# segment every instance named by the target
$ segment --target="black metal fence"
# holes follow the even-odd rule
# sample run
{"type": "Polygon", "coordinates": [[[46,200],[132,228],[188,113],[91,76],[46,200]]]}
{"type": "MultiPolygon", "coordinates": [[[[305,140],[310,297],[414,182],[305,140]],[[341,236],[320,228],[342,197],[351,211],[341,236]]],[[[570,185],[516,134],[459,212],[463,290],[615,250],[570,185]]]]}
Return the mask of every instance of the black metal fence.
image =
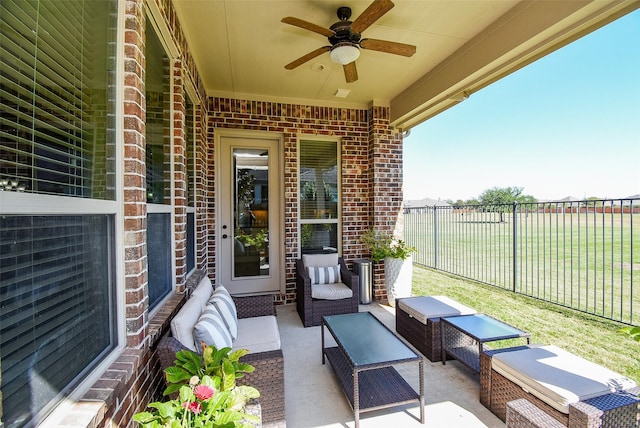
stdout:
{"type": "Polygon", "coordinates": [[[640,199],[617,199],[562,202],[519,203],[507,205],[482,205],[422,207],[406,208],[404,218],[404,240],[419,250],[413,257],[416,263],[591,314],[633,325],[640,325],[640,316],[633,311],[640,310],[640,199]]]}

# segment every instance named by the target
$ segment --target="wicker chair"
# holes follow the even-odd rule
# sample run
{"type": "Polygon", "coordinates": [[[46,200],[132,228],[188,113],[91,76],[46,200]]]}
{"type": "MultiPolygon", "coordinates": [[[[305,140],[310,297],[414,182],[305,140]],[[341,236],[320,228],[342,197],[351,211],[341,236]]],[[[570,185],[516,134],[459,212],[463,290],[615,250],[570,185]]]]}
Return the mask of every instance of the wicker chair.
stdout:
{"type": "MultiPolygon", "coordinates": [[[[286,426],[285,411],[284,362],[282,349],[272,351],[252,353],[246,355],[240,360],[255,367],[255,372],[246,374],[238,380],[238,384],[254,386],[260,393],[259,402],[261,410],[262,425],[266,427],[277,427],[286,426]]],[[[238,318],[245,318],[261,316],[276,315],[272,295],[260,295],[260,296],[234,297],[238,318]]],[[[173,365],[175,360],[175,355],[179,350],[188,349],[169,333],[160,339],[157,350],[162,370],[173,365]]]]}
{"type": "Polygon", "coordinates": [[[343,258],[336,255],[321,254],[317,255],[304,255],[302,259],[298,259],[296,263],[297,309],[303,324],[306,327],[321,325],[323,315],[324,316],[359,312],[359,277],[355,274],[347,269],[343,258]],[[337,259],[336,265],[339,265],[342,284],[351,289],[351,297],[338,299],[320,299],[312,297],[312,282],[307,270],[306,262],[313,266],[330,266],[327,264],[313,264],[314,259],[334,260],[337,259]]]}

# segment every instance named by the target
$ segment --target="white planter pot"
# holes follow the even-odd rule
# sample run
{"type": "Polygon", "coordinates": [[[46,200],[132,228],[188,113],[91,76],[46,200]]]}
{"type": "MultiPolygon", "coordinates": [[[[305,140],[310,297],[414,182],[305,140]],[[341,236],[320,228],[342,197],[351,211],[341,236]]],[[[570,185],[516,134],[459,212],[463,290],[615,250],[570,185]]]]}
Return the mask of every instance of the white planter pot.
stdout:
{"type": "Polygon", "coordinates": [[[384,262],[385,268],[385,280],[387,297],[390,306],[395,307],[395,298],[411,297],[412,273],[412,258],[410,255],[407,259],[389,258],[385,258],[384,262]]]}

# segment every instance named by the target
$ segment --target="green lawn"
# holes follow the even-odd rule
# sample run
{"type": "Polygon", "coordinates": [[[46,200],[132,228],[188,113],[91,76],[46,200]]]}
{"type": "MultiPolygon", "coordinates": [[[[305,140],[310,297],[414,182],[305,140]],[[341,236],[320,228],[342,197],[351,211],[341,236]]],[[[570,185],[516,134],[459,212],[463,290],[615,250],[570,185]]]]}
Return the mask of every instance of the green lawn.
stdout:
{"type": "MultiPolygon", "coordinates": [[[[444,295],[473,308],[480,313],[488,314],[532,334],[531,343],[553,344],[629,377],[640,384],[640,342],[636,342],[616,331],[624,325],[572,310],[480,283],[418,266],[414,264],[413,295],[444,295]]],[[[507,346],[503,343],[497,346],[507,346]]],[[[518,343],[524,343],[522,339],[518,343]]]]}

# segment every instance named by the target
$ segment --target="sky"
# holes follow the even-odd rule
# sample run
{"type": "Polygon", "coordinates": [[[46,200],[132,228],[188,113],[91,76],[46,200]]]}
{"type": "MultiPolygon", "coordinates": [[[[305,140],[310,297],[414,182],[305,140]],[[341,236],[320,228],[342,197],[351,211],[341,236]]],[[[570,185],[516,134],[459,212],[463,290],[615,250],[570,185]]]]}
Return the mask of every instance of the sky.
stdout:
{"type": "Polygon", "coordinates": [[[570,196],[578,198],[621,198],[640,194],[640,9],[629,14],[473,94],[466,100],[412,129],[409,136],[404,138],[404,200],[428,198],[457,201],[477,198],[489,188],[521,187],[523,195],[530,195],[539,200],[557,200],[570,196]]]}

